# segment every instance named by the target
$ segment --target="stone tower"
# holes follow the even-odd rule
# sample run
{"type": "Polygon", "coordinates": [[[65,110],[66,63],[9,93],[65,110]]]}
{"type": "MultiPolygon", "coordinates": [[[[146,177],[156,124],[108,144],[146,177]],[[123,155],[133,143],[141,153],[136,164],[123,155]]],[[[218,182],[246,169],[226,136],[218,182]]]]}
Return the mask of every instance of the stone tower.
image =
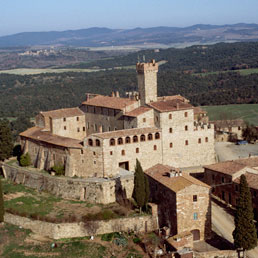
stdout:
{"type": "Polygon", "coordinates": [[[142,106],[151,102],[153,102],[157,101],[157,80],[158,64],[154,62],[156,61],[154,60],[153,60],[149,63],[137,63],[136,66],[138,82],[138,88],[140,97],[140,101],[141,105],[142,106]]]}

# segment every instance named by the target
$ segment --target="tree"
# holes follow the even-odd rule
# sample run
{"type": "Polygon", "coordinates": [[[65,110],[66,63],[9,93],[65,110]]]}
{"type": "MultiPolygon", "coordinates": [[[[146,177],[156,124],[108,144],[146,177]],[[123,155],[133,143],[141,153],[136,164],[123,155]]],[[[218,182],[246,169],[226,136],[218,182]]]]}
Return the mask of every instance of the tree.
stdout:
{"type": "Polygon", "coordinates": [[[2,160],[2,161],[12,156],[13,146],[12,136],[11,131],[9,126],[9,122],[6,120],[0,120],[0,160],[2,160]]]}
{"type": "Polygon", "coordinates": [[[4,205],[3,196],[2,187],[1,178],[0,181],[0,223],[4,221],[4,205]]]}
{"type": "Polygon", "coordinates": [[[22,155],[21,154],[20,161],[19,162],[22,167],[29,166],[31,163],[31,159],[29,153],[27,153],[22,155]]]}
{"type": "Polygon", "coordinates": [[[242,133],[242,137],[249,142],[254,141],[258,139],[258,130],[254,127],[256,126],[250,125],[247,123],[245,128],[243,128],[242,133]]]}
{"type": "Polygon", "coordinates": [[[143,207],[147,205],[149,197],[149,192],[150,194],[149,188],[149,184],[147,176],[145,176],[142,168],[140,163],[137,158],[136,163],[134,179],[134,186],[133,197],[140,209],[140,213],[143,207]]]}
{"type": "Polygon", "coordinates": [[[235,230],[233,231],[233,235],[235,248],[244,250],[244,255],[246,250],[250,250],[256,247],[257,243],[257,237],[256,228],[254,222],[254,216],[252,204],[252,199],[250,191],[245,175],[241,175],[240,180],[240,195],[237,201],[236,211],[235,216],[235,230]]]}

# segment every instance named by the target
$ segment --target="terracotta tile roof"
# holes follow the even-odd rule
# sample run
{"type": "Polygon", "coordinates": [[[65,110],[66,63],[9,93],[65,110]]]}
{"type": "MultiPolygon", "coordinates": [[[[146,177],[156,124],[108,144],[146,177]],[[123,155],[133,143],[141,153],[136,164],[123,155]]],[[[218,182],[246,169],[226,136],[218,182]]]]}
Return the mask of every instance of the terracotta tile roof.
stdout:
{"type": "Polygon", "coordinates": [[[221,128],[235,127],[242,126],[244,125],[244,121],[241,119],[238,119],[234,120],[222,120],[210,121],[210,123],[214,124],[216,127],[221,128]]]}
{"type": "Polygon", "coordinates": [[[64,147],[77,148],[82,148],[82,145],[80,140],[78,140],[66,137],[59,136],[51,134],[51,132],[47,131],[42,131],[45,129],[38,127],[33,127],[21,133],[20,132],[20,136],[39,141],[44,142],[55,145],[64,147]]]}
{"type": "Polygon", "coordinates": [[[172,100],[179,100],[183,102],[187,102],[188,104],[189,100],[184,97],[180,95],[174,95],[172,96],[164,96],[156,98],[159,100],[157,101],[172,100]]]}
{"type": "Polygon", "coordinates": [[[224,161],[226,162],[222,162],[210,165],[205,166],[203,167],[214,171],[215,171],[230,175],[232,175],[237,172],[241,170],[247,166],[235,161],[224,161]]]}
{"type": "Polygon", "coordinates": [[[92,134],[91,136],[97,137],[105,139],[122,137],[138,135],[152,133],[161,132],[161,129],[155,128],[156,127],[151,127],[149,128],[137,128],[120,130],[108,132],[92,134]]]}
{"type": "Polygon", "coordinates": [[[151,110],[152,110],[151,108],[142,106],[143,107],[139,107],[131,111],[124,114],[125,116],[136,117],[142,114],[151,110]]]}
{"type": "Polygon", "coordinates": [[[197,185],[205,187],[210,188],[208,185],[188,175],[187,173],[181,172],[181,176],[171,177],[171,178],[167,176],[167,173],[169,173],[171,169],[178,170],[172,167],[166,165],[158,164],[146,170],[144,173],[151,177],[155,180],[164,185],[170,189],[175,193],[180,191],[189,186],[193,185],[197,185]]]}
{"type": "MultiPolygon", "coordinates": [[[[246,172],[245,174],[247,181],[249,187],[255,189],[257,189],[258,191],[258,175],[256,174],[246,172]]],[[[239,184],[240,182],[240,177],[239,177],[235,179],[234,182],[239,184]]]]}
{"type": "Polygon", "coordinates": [[[193,109],[193,106],[190,104],[186,102],[184,102],[178,99],[174,99],[169,100],[163,100],[155,102],[148,103],[149,106],[161,112],[165,112],[181,110],[193,109]]]}
{"type": "Polygon", "coordinates": [[[73,108],[68,108],[53,110],[52,111],[40,112],[40,114],[42,114],[44,116],[50,117],[54,119],[59,118],[67,117],[82,116],[84,115],[84,112],[82,111],[77,107],[73,108]]]}
{"type": "Polygon", "coordinates": [[[193,108],[194,110],[194,114],[207,114],[207,111],[204,110],[200,107],[195,107],[193,108]]]}
{"type": "Polygon", "coordinates": [[[82,104],[87,105],[93,106],[104,107],[114,109],[122,110],[126,107],[124,106],[129,106],[134,104],[138,102],[137,101],[126,98],[114,97],[98,95],[98,96],[95,97],[83,102],[82,104]]]}

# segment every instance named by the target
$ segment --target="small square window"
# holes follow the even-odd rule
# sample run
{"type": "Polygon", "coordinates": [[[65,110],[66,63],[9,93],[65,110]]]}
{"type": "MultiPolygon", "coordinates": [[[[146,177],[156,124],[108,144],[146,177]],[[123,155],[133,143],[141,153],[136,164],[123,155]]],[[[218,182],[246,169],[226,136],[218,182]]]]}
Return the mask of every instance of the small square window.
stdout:
{"type": "Polygon", "coordinates": [[[66,126],[64,126],[64,130],[66,130],[66,126]]]}
{"type": "Polygon", "coordinates": [[[95,150],[93,153],[94,157],[96,154],[95,150]]]}
{"type": "Polygon", "coordinates": [[[79,121],[79,117],[77,117],[76,120],[79,121]]]}
{"type": "Polygon", "coordinates": [[[85,129],[87,128],[83,127],[83,131],[87,130],[85,129]]]}
{"type": "Polygon", "coordinates": [[[198,220],[198,213],[196,211],[193,215],[193,219],[196,220],[198,220]]]}
{"type": "Polygon", "coordinates": [[[206,137],[205,140],[205,142],[208,142],[208,137],[206,137]]]}
{"type": "Polygon", "coordinates": [[[139,153],[139,148],[136,148],[136,153],[139,153]]]}
{"type": "Polygon", "coordinates": [[[66,120],[66,118],[63,118],[64,123],[66,120]]]}
{"type": "Polygon", "coordinates": [[[197,195],[193,195],[193,202],[197,202],[197,195]]]}
{"type": "Polygon", "coordinates": [[[170,148],[173,148],[173,143],[170,143],[170,148]]]}
{"type": "Polygon", "coordinates": [[[199,138],[198,141],[199,144],[201,144],[201,138],[199,138]]]}
{"type": "Polygon", "coordinates": [[[146,118],[143,118],[143,122],[146,122],[146,118]]]}
{"type": "Polygon", "coordinates": [[[188,112],[185,112],[184,115],[186,117],[188,117],[188,112]]]}
{"type": "Polygon", "coordinates": [[[173,129],[171,128],[169,128],[169,133],[172,133],[173,131],[173,129]]]}
{"type": "Polygon", "coordinates": [[[77,132],[80,132],[80,128],[77,128],[77,132]]]}
{"type": "Polygon", "coordinates": [[[187,139],[185,142],[185,145],[188,145],[189,143],[187,139]]]}
{"type": "Polygon", "coordinates": [[[154,144],[153,148],[156,152],[157,149],[157,146],[155,145],[154,144]]]}
{"type": "Polygon", "coordinates": [[[125,150],[122,150],[121,152],[121,156],[122,154],[124,157],[125,153],[125,150]]]}
{"type": "Polygon", "coordinates": [[[110,155],[113,155],[113,153],[114,152],[110,151],[110,155]]]}

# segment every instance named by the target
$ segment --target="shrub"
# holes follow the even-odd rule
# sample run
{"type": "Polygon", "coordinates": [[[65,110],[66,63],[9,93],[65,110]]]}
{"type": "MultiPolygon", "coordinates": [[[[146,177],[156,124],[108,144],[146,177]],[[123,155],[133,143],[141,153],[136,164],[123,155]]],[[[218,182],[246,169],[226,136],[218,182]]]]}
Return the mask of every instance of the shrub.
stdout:
{"type": "Polygon", "coordinates": [[[31,159],[29,153],[28,153],[21,155],[19,163],[20,163],[20,166],[25,167],[30,165],[31,163],[31,159]]]}
{"type": "Polygon", "coordinates": [[[56,164],[58,165],[54,165],[51,170],[55,172],[57,176],[65,175],[65,170],[64,165],[60,164],[56,164]]]}

